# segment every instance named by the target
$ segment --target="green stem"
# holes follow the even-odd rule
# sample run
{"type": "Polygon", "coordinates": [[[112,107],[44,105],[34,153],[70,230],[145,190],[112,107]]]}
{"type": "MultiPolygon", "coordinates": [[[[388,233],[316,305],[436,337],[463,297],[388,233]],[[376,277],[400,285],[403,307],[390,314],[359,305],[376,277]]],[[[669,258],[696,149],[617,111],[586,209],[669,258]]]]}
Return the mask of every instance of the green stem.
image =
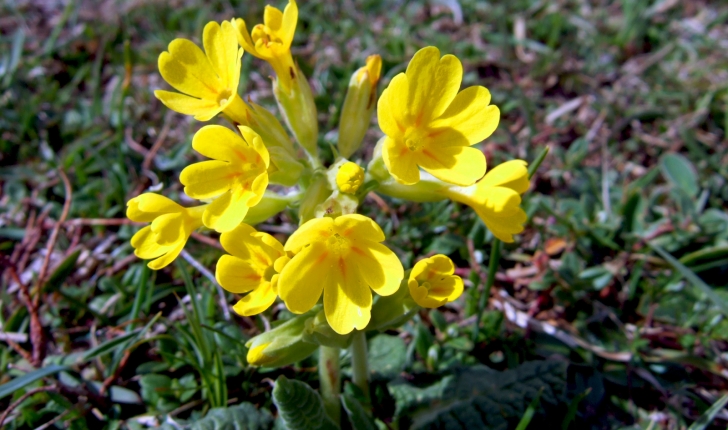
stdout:
{"type": "Polygon", "coordinates": [[[502,242],[499,239],[495,238],[493,240],[489,262],[486,284],[480,298],[478,305],[478,309],[473,327],[473,335],[472,340],[474,344],[477,343],[479,332],[481,317],[485,309],[495,277],[501,255],[500,252],[502,242]]]}
{"type": "Polygon", "coordinates": [[[341,407],[339,396],[341,389],[340,364],[339,362],[340,348],[332,347],[321,346],[319,350],[319,366],[318,366],[320,385],[320,391],[324,404],[327,415],[338,425],[340,423],[341,407]]]}
{"type": "Polygon", "coordinates": [[[367,345],[365,332],[361,331],[355,331],[352,335],[352,341],[350,347],[352,378],[354,384],[362,390],[368,403],[370,398],[368,379],[367,345]]]}

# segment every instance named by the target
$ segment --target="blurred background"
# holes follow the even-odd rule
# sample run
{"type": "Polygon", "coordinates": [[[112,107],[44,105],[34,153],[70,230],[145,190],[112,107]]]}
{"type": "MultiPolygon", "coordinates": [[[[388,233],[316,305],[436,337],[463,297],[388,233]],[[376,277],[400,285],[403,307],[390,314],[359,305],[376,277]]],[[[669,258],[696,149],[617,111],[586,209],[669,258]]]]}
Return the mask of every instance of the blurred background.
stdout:
{"type": "MultiPolygon", "coordinates": [[[[385,427],[514,428],[529,409],[554,428],[726,428],[728,341],[728,185],[728,4],[721,1],[638,0],[380,1],[303,0],[292,54],[310,80],[319,113],[321,151],[330,152],[350,75],[373,53],[384,59],[380,93],[419,48],[432,45],[463,60],[465,86],[486,85],[503,114],[497,131],[481,146],[491,167],[515,157],[531,161],[546,147],[551,148],[523,202],[530,218],[525,232],[505,248],[478,335],[471,330],[486,276],[491,237],[473,211],[450,202],[415,205],[372,195],[361,209],[377,219],[406,268],[427,253],[449,254],[467,283],[461,300],[438,310],[422,311],[412,323],[371,343],[370,358],[375,385],[374,414],[385,427]],[[435,392],[443,377],[467,380],[476,369],[485,381],[501,378],[496,391],[475,386],[454,408],[444,410],[435,392]]],[[[242,17],[251,25],[262,21],[264,2],[225,0],[5,0],[0,3],[0,348],[0,415],[8,428],[180,428],[205,416],[210,408],[249,402],[256,407],[234,409],[235,418],[267,429],[272,425],[271,380],[281,374],[317,385],[314,359],[273,372],[247,367],[245,340],[290,315],[281,303],[257,318],[225,317],[210,279],[185,261],[153,274],[133,254],[128,240],[137,228],[125,219],[126,200],[149,188],[189,205],[177,178],[180,170],[195,159],[190,138],[204,124],[168,110],[152,95],[155,89],[168,89],[157,70],[157,57],[175,37],[201,42],[202,27],[209,21],[242,17]],[[185,283],[201,293],[191,311],[185,283]]],[[[275,111],[267,64],[245,53],[239,93],[275,111]]],[[[210,232],[196,234],[188,243],[189,261],[212,271],[221,252],[210,232]]],[[[257,228],[284,236],[295,228],[294,219],[285,212],[257,228]]],[[[359,157],[366,160],[380,135],[375,116],[359,157]]]]}

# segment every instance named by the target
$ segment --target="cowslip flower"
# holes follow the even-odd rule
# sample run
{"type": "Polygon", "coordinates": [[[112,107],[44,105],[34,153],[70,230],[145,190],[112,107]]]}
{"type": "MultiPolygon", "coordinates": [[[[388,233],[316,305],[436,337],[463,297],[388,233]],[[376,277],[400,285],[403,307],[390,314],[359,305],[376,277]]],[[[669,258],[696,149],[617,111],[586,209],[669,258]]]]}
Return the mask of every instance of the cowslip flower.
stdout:
{"type": "Polygon", "coordinates": [[[486,168],[486,161],[482,152],[471,146],[490,136],[498,125],[500,113],[496,106],[490,105],[490,92],[483,86],[473,86],[459,92],[463,71],[461,63],[454,55],[446,55],[441,58],[439,50],[434,47],[427,47],[420,50],[414,55],[405,72],[395,76],[380,98],[378,104],[378,122],[386,137],[383,149],[383,160],[391,175],[399,182],[410,185],[417,183],[420,178],[419,167],[446,182],[463,186],[471,185],[484,175],[486,168]]]}
{"type": "Polygon", "coordinates": [[[262,312],[271,306],[277,296],[277,285],[280,271],[290,259],[285,252],[282,244],[272,236],[266,233],[256,231],[253,227],[243,223],[231,231],[223,233],[220,238],[221,245],[231,255],[223,255],[218,262],[215,276],[220,285],[226,290],[236,294],[247,293],[233,308],[236,313],[243,316],[251,316],[262,312]]]}
{"type": "Polygon", "coordinates": [[[297,70],[291,55],[290,48],[294,37],[298,16],[298,9],[295,0],[290,0],[283,12],[274,7],[267,5],[264,12],[264,24],[258,24],[253,27],[252,34],[248,32],[245,21],[240,18],[235,20],[237,42],[243,49],[256,57],[268,62],[274,70],[278,79],[285,88],[290,88],[295,77],[297,70]]]}
{"type": "Polygon", "coordinates": [[[326,318],[333,330],[340,334],[348,334],[354,329],[364,330],[370,320],[372,303],[371,289],[381,296],[391,295],[397,290],[404,275],[402,264],[394,253],[381,243],[386,238],[380,227],[370,218],[355,213],[335,218],[315,218],[302,225],[287,241],[284,250],[296,253],[282,271],[278,284],[279,295],[291,312],[300,314],[309,311],[323,294],[323,302],[326,318]]]}
{"type": "Polygon", "coordinates": [[[200,121],[207,121],[221,112],[232,113],[231,116],[242,117],[238,112],[243,104],[237,92],[240,76],[242,50],[238,46],[235,27],[229,21],[223,21],[222,26],[216,22],[209,22],[203,29],[203,40],[204,52],[190,40],[177,38],[168,45],[168,51],[159,55],[158,66],[161,74],[165,81],[181,93],[156,89],[154,93],[157,98],[170,109],[191,116],[200,121]]]}
{"type": "Polygon", "coordinates": [[[408,281],[408,286],[411,296],[418,305],[427,308],[436,308],[457,299],[463,293],[463,281],[459,276],[454,275],[455,267],[451,259],[444,255],[440,254],[424,259],[416,263],[411,272],[408,281]]]}
{"type": "Polygon", "coordinates": [[[349,158],[360,146],[369,127],[373,110],[376,105],[377,87],[381,73],[382,62],[380,55],[372,55],[367,58],[365,66],[358,69],[351,77],[343,107],[341,112],[337,146],[342,157],[349,158]]]}
{"type": "Polygon", "coordinates": [[[530,184],[526,162],[522,160],[512,160],[501,164],[490,170],[483,179],[474,185],[467,187],[453,187],[445,192],[453,200],[472,207],[495,237],[504,242],[513,242],[513,235],[523,231],[527,216],[524,210],[520,207],[522,194],[528,190],[530,184]]]}
{"type": "Polygon", "coordinates": [[[243,49],[256,57],[268,61],[276,75],[273,81],[274,94],[281,114],[298,141],[310,155],[317,156],[318,122],[316,107],[308,81],[293,60],[290,49],[294,37],[298,16],[298,10],[295,0],[290,0],[283,12],[267,4],[264,14],[264,24],[256,24],[249,34],[245,21],[239,18],[235,20],[238,42],[243,49]]]}
{"type": "Polygon", "coordinates": [[[201,200],[212,199],[202,215],[202,220],[205,226],[222,233],[234,229],[243,221],[250,207],[255,206],[262,198],[268,183],[269,154],[258,134],[248,127],[244,126],[239,127],[243,137],[223,126],[211,125],[200,129],[193,137],[192,146],[196,151],[212,160],[196,163],[184,168],[180,175],[180,181],[185,186],[184,191],[190,197],[201,200]]]}
{"type": "Polygon", "coordinates": [[[151,193],[145,193],[130,200],[127,204],[127,217],[131,220],[137,222],[148,222],[152,224],[142,228],[130,239],[136,257],[153,260],[148,263],[148,267],[154,270],[158,270],[170,264],[179,255],[192,232],[203,225],[201,219],[205,206],[186,208],[163,196],[151,193]]]}

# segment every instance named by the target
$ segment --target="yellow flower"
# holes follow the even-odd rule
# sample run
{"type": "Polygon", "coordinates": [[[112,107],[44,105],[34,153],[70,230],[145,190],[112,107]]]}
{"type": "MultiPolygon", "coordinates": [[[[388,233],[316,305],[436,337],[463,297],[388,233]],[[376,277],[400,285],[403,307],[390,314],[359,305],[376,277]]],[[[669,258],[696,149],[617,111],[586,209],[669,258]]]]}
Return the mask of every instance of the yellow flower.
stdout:
{"type": "Polygon", "coordinates": [[[499,123],[499,108],[490,104],[490,93],[484,86],[469,87],[459,93],[463,70],[460,62],[454,55],[445,55],[441,59],[439,49],[427,46],[416,53],[409,64],[406,71],[395,76],[380,98],[378,104],[378,118],[380,127],[386,135],[383,151],[383,159],[391,175],[401,183],[410,185],[418,182],[420,178],[419,167],[441,180],[458,185],[470,185],[482,177],[486,169],[485,157],[481,151],[470,147],[491,135],[499,123]]]}
{"type": "Polygon", "coordinates": [[[428,258],[424,259],[415,264],[409,276],[408,285],[410,294],[417,304],[426,308],[435,308],[457,299],[463,293],[463,282],[461,278],[454,274],[455,267],[451,259],[444,255],[439,254],[428,258]]]}
{"type": "Polygon", "coordinates": [[[262,232],[258,232],[252,227],[246,224],[241,224],[234,229],[221,235],[220,240],[222,246],[230,255],[224,255],[219,259],[216,271],[216,279],[224,289],[236,294],[249,293],[234,306],[235,312],[243,316],[250,316],[262,312],[272,305],[277,295],[278,274],[290,259],[286,254],[282,244],[272,236],[262,232]]]}
{"type": "Polygon", "coordinates": [[[200,129],[193,137],[192,146],[198,153],[213,159],[193,164],[182,170],[180,180],[185,187],[185,193],[192,198],[203,200],[212,199],[211,203],[206,208],[202,217],[204,225],[219,232],[230,231],[239,225],[245,217],[249,208],[256,205],[261,199],[268,184],[269,154],[258,134],[248,127],[240,126],[242,138],[230,129],[215,124],[200,129]]]}
{"type": "Polygon", "coordinates": [[[163,79],[181,93],[159,90],[155,90],[155,96],[170,109],[188,115],[193,115],[196,120],[207,121],[221,112],[242,102],[237,93],[240,76],[242,49],[238,48],[235,28],[229,21],[223,21],[222,26],[216,22],[209,22],[203,29],[203,43],[205,53],[190,40],[177,38],[168,45],[168,52],[163,52],[159,57],[158,66],[163,79]]]}
{"type": "Polygon", "coordinates": [[[238,42],[243,49],[255,56],[268,62],[274,70],[281,84],[287,89],[291,87],[292,82],[295,78],[297,69],[293,61],[290,50],[296,28],[298,16],[298,10],[295,0],[290,0],[283,12],[274,7],[267,5],[264,12],[264,24],[258,24],[253,27],[252,33],[249,33],[244,20],[239,18],[235,20],[236,32],[238,42]]]}
{"type": "Polygon", "coordinates": [[[137,222],[148,222],[152,224],[142,228],[132,237],[131,242],[135,255],[140,258],[153,260],[148,263],[148,267],[154,270],[158,270],[168,265],[179,255],[192,232],[202,226],[201,216],[205,206],[186,208],[161,195],[150,193],[145,193],[130,200],[127,204],[127,217],[131,220],[137,222]]]}
{"type": "Polygon", "coordinates": [[[372,113],[376,104],[377,90],[377,85],[380,78],[382,62],[380,55],[372,55],[367,58],[365,66],[358,69],[352,76],[350,80],[346,97],[341,113],[337,147],[342,157],[348,158],[359,148],[370,125],[372,113]]]}
{"type": "Polygon", "coordinates": [[[489,171],[482,180],[472,186],[463,188],[453,187],[445,193],[452,199],[471,206],[482,220],[493,235],[504,242],[513,242],[513,235],[523,231],[527,216],[520,206],[522,194],[528,190],[530,184],[526,162],[522,160],[512,160],[501,164],[489,171]]]}
{"type": "Polygon", "coordinates": [[[327,321],[338,334],[349,334],[355,328],[361,330],[367,326],[371,316],[372,296],[370,288],[383,297],[396,292],[403,277],[403,267],[395,254],[381,243],[385,237],[380,227],[371,219],[356,213],[335,218],[317,218],[304,223],[288,240],[284,249],[296,254],[283,270],[278,285],[278,292],[291,312],[300,314],[310,310],[323,294],[323,303],[327,321]]]}
{"type": "Polygon", "coordinates": [[[353,194],[357,192],[357,191],[363,183],[365,177],[363,169],[355,163],[351,162],[347,162],[339,168],[336,177],[336,183],[339,189],[342,193],[353,194]]]}

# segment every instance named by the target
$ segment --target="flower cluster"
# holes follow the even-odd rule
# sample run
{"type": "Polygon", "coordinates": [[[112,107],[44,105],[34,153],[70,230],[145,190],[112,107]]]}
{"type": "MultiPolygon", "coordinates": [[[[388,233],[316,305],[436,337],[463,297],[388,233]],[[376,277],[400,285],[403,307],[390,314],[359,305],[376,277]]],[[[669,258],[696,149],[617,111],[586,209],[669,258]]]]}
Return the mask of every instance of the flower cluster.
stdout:
{"type": "MultiPolygon", "coordinates": [[[[527,217],[521,206],[521,196],[530,188],[525,161],[512,160],[487,171],[484,153],[475,146],[496,131],[500,114],[485,87],[475,86],[460,90],[464,67],[454,55],[443,55],[434,46],[418,50],[404,72],[393,77],[377,101],[382,62],[378,55],[369,56],[351,78],[341,112],[335,161],[319,158],[317,110],[308,81],[290,54],[298,18],[297,2],[290,0],[284,11],[267,5],[263,23],[249,27],[243,19],[207,23],[202,34],[203,49],[187,39],[174,39],[158,59],[160,74],[177,91],[157,90],[154,95],[168,108],[206,122],[221,114],[232,126],[205,125],[191,138],[194,151],[207,158],[182,169],[179,179],[187,196],[202,203],[187,209],[160,195],[147,192],[128,201],[127,217],[146,224],[130,241],[138,257],[151,260],[148,267],[159,270],[174,261],[195,229],[204,228],[217,231],[225,253],[216,264],[215,277],[224,289],[240,297],[233,309],[242,316],[260,314],[280,299],[291,312],[305,317],[280,326],[280,336],[255,338],[248,357],[252,364],[278,365],[312,352],[311,342],[338,342],[329,331],[338,336],[369,329],[374,318],[379,328],[387,324],[387,309],[435,308],[456,300],[464,290],[452,259],[440,254],[423,258],[406,271],[397,255],[386,244],[383,229],[372,219],[356,212],[368,191],[419,202],[449,199],[470,206],[496,238],[509,243],[522,230],[527,217]],[[274,73],[272,88],[280,114],[294,140],[273,113],[238,94],[244,51],[268,63],[274,73]],[[258,231],[252,226],[288,208],[297,212],[301,226],[286,239],[258,231]],[[382,136],[366,166],[356,156],[368,130],[375,108],[382,136]],[[308,344],[293,355],[282,353],[297,343],[308,344]],[[274,193],[268,184],[280,185],[274,193]],[[279,191],[291,186],[287,195],[279,191]]],[[[393,322],[403,315],[390,315],[393,322]]]]}

